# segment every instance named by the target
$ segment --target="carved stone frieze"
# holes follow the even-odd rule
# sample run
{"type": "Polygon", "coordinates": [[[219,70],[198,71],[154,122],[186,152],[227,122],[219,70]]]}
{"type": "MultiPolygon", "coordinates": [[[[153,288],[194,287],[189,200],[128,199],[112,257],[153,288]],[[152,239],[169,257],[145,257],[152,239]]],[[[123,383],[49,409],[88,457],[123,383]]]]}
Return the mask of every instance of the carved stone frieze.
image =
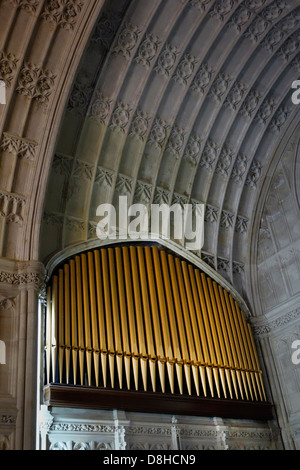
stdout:
{"type": "Polygon", "coordinates": [[[18,135],[7,132],[4,132],[0,141],[0,149],[4,151],[8,151],[9,153],[25,159],[31,161],[35,159],[36,150],[38,145],[35,141],[18,136],[18,135]]]}
{"type": "Polygon", "coordinates": [[[16,7],[23,9],[29,13],[34,14],[39,6],[40,4],[39,0],[10,0],[8,1],[16,7]]]}
{"type": "Polygon", "coordinates": [[[155,34],[147,33],[144,38],[139,47],[135,58],[135,62],[140,64],[150,69],[150,67],[157,54],[161,43],[160,39],[155,34]]]}
{"type": "Polygon", "coordinates": [[[5,217],[8,222],[13,222],[19,224],[23,223],[24,206],[25,208],[26,198],[20,194],[9,193],[5,191],[0,191],[0,216],[5,217]]]}
{"type": "Polygon", "coordinates": [[[127,22],[123,26],[120,32],[112,49],[112,55],[119,54],[123,55],[127,60],[131,59],[134,52],[136,48],[141,32],[140,28],[137,26],[127,22]]]}

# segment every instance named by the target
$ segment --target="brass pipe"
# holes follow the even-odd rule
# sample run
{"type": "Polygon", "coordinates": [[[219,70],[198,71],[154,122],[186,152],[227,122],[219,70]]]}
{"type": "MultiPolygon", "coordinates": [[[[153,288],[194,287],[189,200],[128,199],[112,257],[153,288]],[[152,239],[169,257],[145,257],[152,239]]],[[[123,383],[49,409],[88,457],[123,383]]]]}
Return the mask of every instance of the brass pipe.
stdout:
{"type": "Polygon", "coordinates": [[[71,342],[72,346],[72,355],[73,373],[74,383],[76,386],[77,380],[77,373],[78,351],[78,325],[77,312],[76,289],[76,279],[75,262],[72,258],[70,261],[70,276],[71,298],[71,324],[72,332],[71,330],[72,338],[71,342]]]}
{"type": "Polygon", "coordinates": [[[50,383],[51,361],[51,327],[52,317],[51,319],[52,308],[51,301],[52,303],[51,296],[51,288],[49,285],[47,288],[47,296],[46,317],[46,326],[45,343],[46,369],[46,381],[48,385],[50,383]]]}
{"type": "Polygon", "coordinates": [[[71,328],[70,295],[70,272],[69,265],[65,263],[64,268],[64,320],[65,344],[66,376],[66,383],[69,383],[70,366],[71,352],[71,328]]]}
{"type": "Polygon", "coordinates": [[[165,288],[162,275],[160,258],[159,253],[157,247],[152,247],[152,251],[154,266],[155,275],[158,298],[160,316],[162,332],[164,343],[164,349],[166,357],[166,363],[171,393],[174,393],[174,366],[175,360],[172,345],[168,317],[164,288],[165,288]]]}
{"type": "Polygon", "coordinates": [[[169,268],[167,258],[165,251],[161,250],[160,255],[162,271],[164,281],[164,286],[166,293],[167,312],[171,335],[172,341],[172,346],[174,354],[174,358],[177,381],[179,388],[180,393],[183,394],[183,376],[182,372],[183,360],[179,339],[176,321],[176,315],[173,296],[172,293],[171,282],[169,268]]]}
{"type": "Polygon", "coordinates": [[[64,338],[64,288],[63,269],[59,269],[58,278],[58,331],[59,347],[58,351],[59,371],[59,383],[63,383],[63,377],[64,355],[64,345],[65,347],[64,338]]]}
{"type": "Polygon", "coordinates": [[[206,373],[209,378],[210,386],[213,391],[212,379],[212,375],[210,365],[212,362],[209,349],[207,335],[204,324],[203,313],[200,300],[196,282],[195,271],[192,265],[189,265],[189,274],[195,306],[199,332],[202,346],[203,350],[203,367],[201,364],[199,365],[202,384],[205,396],[207,396],[207,390],[205,376],[204,372],[206,371],[206,373]]]}
{"type": "MultiPolygon", "coordinates": [[[[197,369],[193,366],[197,364],[197,359],[194,340],[189,314],[188,306],[185,288],[183,275],[182,268],[182,264],[179,259],[180,258],[175,258],[175,265],[178,283],[184,321],[185,328],[187,339],[189,354],[188,358],[191,363],[194,381],[196,389],[199,390],[199,386],[197,373],[197,369]]],[[[191,395],[191,382],[188,385],[188,391],[191,395]]]]}
{"type": "Polygon", "coordinates": [[[220,365],[219,370],[223,391],[225,398],[227,398],[227,391],[226,382],[231,396],[232,396],[231,384],[230,379],[230,374],[228,374],[228,365],[227,354],[219,315],[219,311],[220,305],[217,301],[218,299],[216,298],[212,280],[208,276],[207,280],[208,288],[211,301],[212,312],[214,320],[215,330],[216,335],[218,339],[217,350],[217,358],[220,365]]]}
{"type": "MultiPolygon", "coordinates": [[[[202,387],[206,394],[205,374],[204,367],[204,360],[203,353],[201,345],[200,334],[198,327],[196,311],[192,289],[191,281],[188,269],[188,265],[184,260],[181,263],[187,299],[192,331],[193,335],[197,358],[197,363],[200,374],[202,387]]],[[[200,392],[198,380],[198,374],[196,377],[196,389],[197,395],[200,395],[200,392]]]]}
{"type": "Polygon", "coordinates": [[[110,380],[112,388],[114,388],[114,369],[115,361],[114,363],[115,351],[113,331],[112,311],[110,291],[111,289],[109,275],[108,253],[106,249],[101,249],[102,266],[103,286],[104,290],[105,310],[106,325],[107,337],[107,341],[109,362],[110,380]]]}
{"type": "Polygon", "coordinates": [[[134,298],[136,318],[137,329],[139,346],[139,355],[140,359],[139,361],[141,370],[143,385],[145,392],[147,389],[147,354],[143,315],[142,306],[141,294],[140,281],[140,275],[138,265],[136,249],[134,246],[130,246],[130,256],[132,273],[133,285],[134,298]]]}
{"type": "Polygon", "coordinates": [[[127,387],[129,391],[130,388],[130,366],[131,356],[128,325],[126,299],[125,295],[124,274],[122,256],[122,252],[120,247],[116,247],[115,251],[116,259],[116,266],[118,287],[119,299],[119,303],[121,322],[122,339],[124,360],[125,372],[127,387]]]}
{"type": "Polygon", "coordinates": [[[101,363],[103,383],[104,387],[108,386],[107,385],[107,356],[108,352],[107,343],[106,331],[105,316],[104,297],[103,290],[103,280],[101,262],[100,254],[99,250],[95,250],[94,253],[95,273],[96,279],[97,310],[98,316],[99,338],[100,353],[101,359],[101,363]]]}
{"type": "Polygon", "coordinates": [[[214,281],[213,283],[214,295],[217,304],[218,314],[218,319],[217,321],[218,325],[218,329],[221,330],[220,339],[221,337],[222,351],[223,359],[225,367],[225,372],[228,388],[230,393],[230,397],[233,398],[233,393],[231,379],[231,367],[233,367],[233,362],[227,330],[226,325],[224,318],[223,309],[219,291],[217,283],[214,281]]]}
{"type": "Polygon", "coordinates": [[[81,254],[82,279],[83,299],[84,326],[85,338],[85,347],[87,366],[87,371],[88,385],[91,386],[92,380],[92,352],[91,331],[90,308],[89,290],[88,285],[88,281],[87,262],[85,254],[81,254]]]}
{"type": "Polygon", "coordinates": [[[138,344],[136,326],[135,317],[135,313],[133,297],[133,293],[132,278],[131,267],[130,263],[129,250],[127,246],[123,246],[122,248],[124,268],[125,280],[126,294],[128,313],[128,318],[130,337],[131,351],[132,357],[133,375],[134,379],[135,389],[138,390],[138,369],[139,363],[138,344]]]}
{"type": "Polygon", "coordinates": [[[76,278],[76,286],[77,302],[78,324],[78,335],[79,357],[80,381],[81,385],[85,384],[84,383],[85,358],[85,353],[84,330],[83,309],[82,288],[82,284],[81,265],[80,256],[75,256],[76,278]]]}
{"type": "Polygon", "coordinates": [[[58,330],[58,278],[56,274],[52,278],[52,291],[51,326],[51,352],[52,374],[52,381],[56,383],[56,374],[57,352],[57,348],[58,336],[57,338],[58,330]]]}
{"type": "Polygon", "coordinates": [[[138,262],[140,270],[140,276],[142,299],[145,325],[147,345],[147,350],[149,367],[152,387],[153,391],[155,390],[156,375],[155,371],[156,363],[155,344],[154,343],[153,330],[150,305],[149,292],[147,281],[147,275],[145,267],[144,249],[139,245],[137,249],[138,258],[138,262]]]}
{"type": "Polygon", "coordinates": [[[155,341],[158,369],[161,387],[162,391],[165,392],[165,355],[163,347],[163,342],[161,332],[160,319],[158,314],[159,310],[155,282],[154,271],[151,251],[149,247],[145,247],[145,256],[148,275],[149,290],[152,315],[152,325],[153,323],[155,341]]]}
{"type": "Polygon", "coordinates": [[[248,375],[246,370],[247,366],[245,358],[244,350],[243,346],[241,342],[241,334],[239,330],[239,326],[237,322],[236,315],[235,306],[234,301],[231,295],[227,293],[230,302],[231,310],[231,317],[233,324],[233,331],[235,339],[236,346],[241,366],[241,374],[246,395],[247,400],[249,400],[248,379],[248,375]]]}
{"type": "Polygon", "coordinates": [[[97,388],[99,385],[99,377],[100,355],[99,342],[98,323],[97,312],[96,297],[95,274],[94,258],[92,252],[88,252],[87,256],[88,270],[90,305],[91,325],[92,339],[93,361],[94,364],[95,382],[97,388]]]}
{"type": "Polygon", "coordinates": [[[228,307],[224,292],[226,291],[220,286],[218,286],[219,294],[221,302],[222,308],[222,314],[223,324],[225,324],[224,333],[227,340],[227,347],[229,362],[230,367],[231,365],[231,377],[233,382],[236,398],[239,398],[240,393],[242,398],[243,394],[243,390],[241,386],[241,380],[237,357],[229,318],[228,307]]]}
{"type": "Polygon", "coordinates": [[[216,364],[215,347],[212,334],[211,327],[209,319],[209,315],[205,299],[205,295],[201,277],[200,271],[196,268],[195,275],[196,281],[201,307],[206,335],[209,349],[210,361],[209,367],[206,368],[210,390],[212,398],[214,395],[214,388],[213,383],[215,383],[218,394],[219,392],[219,386],[218,377],[216,371],[216,364]]]}

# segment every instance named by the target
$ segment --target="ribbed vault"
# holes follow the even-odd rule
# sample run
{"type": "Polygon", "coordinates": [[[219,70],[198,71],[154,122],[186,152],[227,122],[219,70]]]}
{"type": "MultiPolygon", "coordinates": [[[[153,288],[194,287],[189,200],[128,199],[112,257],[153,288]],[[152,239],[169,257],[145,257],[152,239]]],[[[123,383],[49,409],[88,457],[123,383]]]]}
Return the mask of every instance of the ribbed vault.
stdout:
{"type": "MultiPolygon", "coordinates": [[[[158,203],[205,203],[205,243],[200,257],[231,282],[247,300],[249,293],[249,282],[252,228],[261,191],[270,181],[276,149],[297,122],[297,107],[291,101],[291,83],[299,77],[300,12],[299,1],[263,0],[153,0],[149,1],[129,0],[98,2],[59,2],[60,10],[51,2],[25,2],[4,0],[2,4],[7,15],[15,9],[5,30],[11,29],[14,21],[32,21],[31,30],[22,46],[25,58],[46,71],[41,80],[40,96],[21,93],[32,70],[20,69],[15,85],[17,91],[5,116],[2,150],[11,152],[7,140],[12,135],[26,135],[25,143],[39,146],[39,152],[45,156],[38,163],[39,177],[32,171],[32,177],[19,182],[17,168],[11,184],[5,183],[5,190],[21,196],[30,192],[32,183],[35,188],[34,194],[45,193],[36,187],[48,181],[40,241],[40,254],[31,246],[32,255],[45,260],[66,247],[96,238],[96,207],[105,201],[117,205],[119,195],[128,195],[129,202],[158,203]],[[57,103],[43,110],[43,122],[33,103],[47,101],[45,91],[56,85],[57,103]],[[26,113],[16,119],[18,99],[28,104],[26,113]],[[57,58],[61,47],[60,75],[48,71],[58,69],[57,58]],[[46,134],[52,120],[56,126],[51,135],[46,134]],[[47,48],[37,46],[39,37],[47,43],[47,48]],[[72,55],[65,52],[72,42],[72,55]]],[[[31,196],[29,211],[38,228],[40,218],[40,205],[36,196],[31,196]]],[[[13,50],[14,45],[8,36],[2,50],[13,50]]],[[[27,225],[25,237],[36,241],[37,235],[32,236],[27,225]]],[[[5,231],[8,241],[12,229],[5,231]]]]}
{"type": "Polygon", "coordinates": [[[201,258],[219,271],[245,295],[244,275],[249,265],[250,232],[260,189],[269,181],[272,157],[287,128],[292,125],[297,109],[291,100],[291,84],[299,74],[299,1],[293,1],[159,1],[145,2],[125,0],[121,2],[106,2],[87,47],[71,91],[53,161],[45,209],[42,252],[46,256],[71,244],[95,238],[96,208],[102,202],[118,203],[118,195],[128,195],[129,201],[148,203],[206,203],[205,243],[201,258]]]}

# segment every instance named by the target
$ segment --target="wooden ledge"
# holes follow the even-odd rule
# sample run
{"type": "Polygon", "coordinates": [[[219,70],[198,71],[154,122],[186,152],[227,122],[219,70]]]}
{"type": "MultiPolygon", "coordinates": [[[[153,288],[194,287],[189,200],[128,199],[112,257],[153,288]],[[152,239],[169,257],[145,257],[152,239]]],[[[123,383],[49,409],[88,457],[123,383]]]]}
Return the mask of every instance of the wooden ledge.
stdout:
{"type": "Polygon", "coordinates": [[[130,412],[173,414],[180,415],[193,416],[220,417],[224,418],[241,419],[262,420],[266,421],[274,418],[272,406],[269,402],[262,402],[228,399],[210,398],[191,396],[166,394],[149,392],[120,390],[114,389],[67,385],[55,384],[50,384],[44,387],[44,404],[51,406],[58,406],[76,408],[101,409],[111,410],[116,409],[130,412]]]}

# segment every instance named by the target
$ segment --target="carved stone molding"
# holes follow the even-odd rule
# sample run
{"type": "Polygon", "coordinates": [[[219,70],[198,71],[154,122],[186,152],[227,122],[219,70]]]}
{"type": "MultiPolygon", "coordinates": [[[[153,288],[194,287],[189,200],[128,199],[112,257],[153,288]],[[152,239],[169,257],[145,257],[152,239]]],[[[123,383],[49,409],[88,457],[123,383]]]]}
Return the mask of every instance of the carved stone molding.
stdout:
{"type": "Polygon", "coordinates": [[[54,25],[65,29],[71,31],[73,30],[77,20],[78,16],[82,9],[84,1],[79,0],[47,0],[46,4],[43,11],[41,15],[42,18],[47,21],[54,25]]]}
{"type": "Polygon", "coordinates": [[[10,193],[4,191],[0,191],[0,215],[6,218],[7,222],[13,222],[18,224],[22,224],[23,220],[23,216],[26,199],[24,196],[18,194],[10,193]]]}
{"type": "Polygon", "coordinates": [[[7,132],[4,132],[1,139],[0,144],[0,149],[3,151],[7,151],[12,154],[25,159],[31,161],[35,159],[36,149],[38,145],[35,141],[21,137],[15,134],[7,132]]]}
{"type": "Polygon", "coordinates": [[[253,330],[256,336],[263,337],[275,332],[287,326],[291,323],[298,319],[299,322],[300,312],[300,307],[298,307],[293,310],[289,312],[284,314],[277,318],[273,320],[266,320],[264,324],[256,325],[253,326],[253,330]]]}
{"type": "Polygon", "coordinates": [[[25,62],[19,76],[18,85],[16,89],[17,92],[30,98],[33,99],[42,104],[47,104],[50,96],[53,91],[56,76],[51,72],[47,70],[43,70],[34,64],[29,62],[25,62]]]}

